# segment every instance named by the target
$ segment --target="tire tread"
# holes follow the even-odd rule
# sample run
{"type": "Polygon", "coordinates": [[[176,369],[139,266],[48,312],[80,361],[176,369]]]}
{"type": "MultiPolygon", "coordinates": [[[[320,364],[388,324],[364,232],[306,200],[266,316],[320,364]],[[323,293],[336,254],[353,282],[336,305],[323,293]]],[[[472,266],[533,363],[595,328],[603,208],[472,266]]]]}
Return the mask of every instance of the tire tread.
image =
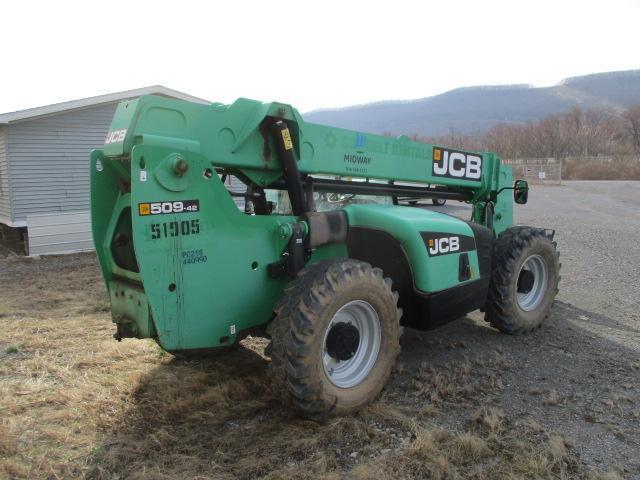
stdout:
{"type": "Polygon", "coordinates": [[[540,327],[543,322],[549,315],[553,301],[546,307],[543,313],[542,320],[533,326],[523,325],[519,320],[518,312],[514,311],[512,303],[509,299],[511,292],[512,277],[515,273],[516,267],[524,249],[537,239],[544,239],[553,248],[556,260],[557,270],[553,276],[556,280],[552,286],[554,298],[558,292],[558,285],[560,278],[559,273],[560,265],[556,242],[551,239],[544,229],[525,226],[514,226],[501,233],[494,245],[492,276],[487,301],[484,308],[485,312],[485,320],[492,326],[502,332],[514,335],[521,335],[529,333],[540,327]]]}
{"type": "MultiPolygon", "coordinates": [[[[340,258],[322,261],[304,268],[295,279],[285,288],[285,292],[274,308],[275,316],[266,329],[271,340],[265,351],[272,357],[269,372],[273,385],[285,403],[291,406],[304,417],[318,421],[322,421],[332,415],[335,405],[329,405],[322,399],[320,381],[313,378],[313,361],[308,353],[312,343],[319,332],[315,331],[316,319],[320,317],[342,283],[362,277],[368,276],[378,282],[381,288],[387,290],[396,303],[397,319],[399,325],[401,312],[397,307],[397,293],[391,290],[391,281],[383,276],[382,269],[372,268],[370,264],[351,259],[340,258]]],[[[400,349],[399,342],[388,370],[389,375],[400,349]]]]}

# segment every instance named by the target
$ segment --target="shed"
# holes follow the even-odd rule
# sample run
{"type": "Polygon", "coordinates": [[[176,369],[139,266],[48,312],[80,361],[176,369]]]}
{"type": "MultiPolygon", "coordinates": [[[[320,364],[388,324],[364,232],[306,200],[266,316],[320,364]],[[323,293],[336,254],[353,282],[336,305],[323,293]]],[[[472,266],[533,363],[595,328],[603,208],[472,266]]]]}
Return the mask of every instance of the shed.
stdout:
{"type": "Polygon", "coordinates": [[[28,254],[62,253],[93,249],[91,238],[89,218],[89,154],[92,149],[101,148],[117,105],[121,101],[151,94],[208,104],[206,100],[161,86],[153,86],[8,113],[0,114],[0,225],[4,237],[15,237],[17,227],[28,234],[28,254]]]}

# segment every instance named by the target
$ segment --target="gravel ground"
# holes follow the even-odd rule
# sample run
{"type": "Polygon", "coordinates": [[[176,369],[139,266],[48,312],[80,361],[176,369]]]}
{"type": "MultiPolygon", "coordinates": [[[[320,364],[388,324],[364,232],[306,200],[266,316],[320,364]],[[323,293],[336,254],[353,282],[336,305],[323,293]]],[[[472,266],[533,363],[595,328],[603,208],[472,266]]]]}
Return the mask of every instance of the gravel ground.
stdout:
{"type": "MultiPolygon", "coordinates": [[[[496,388],[483,391],[473,403],[496,403],[514,418],[533,419],[549,430],[562,433],[577,450],[583,462],[599,468],[620,467],[628,478],[640,479],[640,276],[640,181],[572,181],[557,187],[532,186],[528,205],[516,206],[515,223],[555,229],[562,264],[560,290],[551,316],[539,331],[526,337],[511,337],[499,334],[484,326],[480,312],[475,312],[462,321],[428,333],[408,332],[404,337],[401,361],[410,364],[424,357],[423,339],[430,341],[429,363],[444,364],[457,361],[463,356],[476,357],[495,352],[503,359],[491,367],[500,371],[496,388]],[[463,348],[452,348],[452,340],[457,345],[463,344],[463,348]]],[[[471,212],[466,206],[453,204],[441,210],[467,219],[471,212]]],[[[465,416],[466,406],[454,405],[449,413],[451,423],[465,416]]],[[[409,381],[403,374],[399,381],[409,381]]]]}

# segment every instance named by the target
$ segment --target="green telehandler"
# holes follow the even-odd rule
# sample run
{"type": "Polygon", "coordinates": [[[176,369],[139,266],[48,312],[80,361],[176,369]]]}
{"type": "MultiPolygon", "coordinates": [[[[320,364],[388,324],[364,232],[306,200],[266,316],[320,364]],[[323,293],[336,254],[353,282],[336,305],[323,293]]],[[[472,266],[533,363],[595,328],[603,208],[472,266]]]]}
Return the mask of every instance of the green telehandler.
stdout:
{"type": "Polygon", "coordinates": [[[429,330],[480,308],[489,324],[506,334],[525,334],[539,327],[549,313],[557,292],[560,267],[553,230],[513,225],[513,203],[527,203],[528,185],[523,179],[512,182],[512,171],[493,153],[472,152],[307,123],[291,105],[239,99],[230,105],[205,105],[154,96],[119,103],[103,148],[91,153],[91,205],[93,238],[109,296],[116,338],[152,338],[165,350],[181,356],[228,349],[250,333],[271,339],[264,353],[271,358],[269,370],[275,388],[300,415],[317,420],[353,412],[372,401],[387,382],[398,354],[401,327],[429,330]],[[455,200],[472,204],[471,221],[408,205],[418,199],[455,200]],[[231,178],[247,187],[243,191],[227,188],[231,178]],[[240,209],[235,199],[245,202],[240,209]]]}

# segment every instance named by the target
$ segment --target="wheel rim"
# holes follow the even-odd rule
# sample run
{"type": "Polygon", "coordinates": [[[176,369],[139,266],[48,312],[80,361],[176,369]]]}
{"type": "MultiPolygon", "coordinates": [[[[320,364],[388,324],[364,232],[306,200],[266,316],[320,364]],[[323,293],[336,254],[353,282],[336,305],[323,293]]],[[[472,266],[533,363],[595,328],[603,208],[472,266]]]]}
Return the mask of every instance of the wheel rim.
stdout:
{"type": "Polygon", "coordinates": [[[330,382],[340,388],[349,388],[357,385],[363,381],[373,368],[378,356],[381,340],[380,320],[376,311],[369,303],[361,300],[354,300],[344,305],[336,312],[328,326],[324,336],[322,358],[325,373],[330,382]]]}
{"type": "Polygon", "coordinates": [[[517,289],[517,302],[520,308],[525,311],[531,311],[535,309],[539,306],[546,294],[548,287],[548,271],[547,266],[543,258],[539,255],[530,255],[523,263],[518,276],[517,289]]]}

